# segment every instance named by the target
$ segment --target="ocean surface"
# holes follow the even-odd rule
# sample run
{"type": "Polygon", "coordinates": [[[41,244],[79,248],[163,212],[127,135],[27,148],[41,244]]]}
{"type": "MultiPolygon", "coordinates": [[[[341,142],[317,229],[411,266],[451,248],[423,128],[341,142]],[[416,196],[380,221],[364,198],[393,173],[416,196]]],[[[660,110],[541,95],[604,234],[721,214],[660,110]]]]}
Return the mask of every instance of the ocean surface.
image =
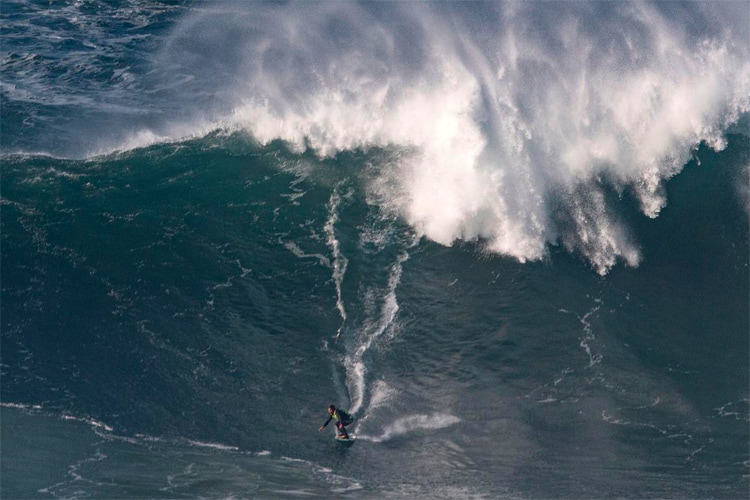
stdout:
{"type": "Polygon", "coordinates": [[[386,2],[90,1],[52,2],[4,0],[0,6],[0,190],[0,498],[37,498],[747,498],[750,485],[750,121],[750,10],[746,2],[386,2]],[[350,446],[335,442],[332,426],[318,432],[331,402],[355,415],[350,446]]]}

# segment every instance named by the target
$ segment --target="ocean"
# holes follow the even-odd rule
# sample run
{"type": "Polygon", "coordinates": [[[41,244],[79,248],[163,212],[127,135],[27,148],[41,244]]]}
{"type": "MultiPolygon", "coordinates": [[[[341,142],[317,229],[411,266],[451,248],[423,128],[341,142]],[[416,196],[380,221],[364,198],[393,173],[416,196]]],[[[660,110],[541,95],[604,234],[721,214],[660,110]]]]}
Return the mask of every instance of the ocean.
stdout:
{"type": "Polygon", "coordinates": [[[0,498],[41,498],[746,498],[750,487],[750,9],[745,2],[381,2],[97,1],[51,2],[8,0],[1,6],[0,143],[0,498]],[[354,414],[349,446],[334,441],[333,425],[319,432],[331,403],[354,414]]]}

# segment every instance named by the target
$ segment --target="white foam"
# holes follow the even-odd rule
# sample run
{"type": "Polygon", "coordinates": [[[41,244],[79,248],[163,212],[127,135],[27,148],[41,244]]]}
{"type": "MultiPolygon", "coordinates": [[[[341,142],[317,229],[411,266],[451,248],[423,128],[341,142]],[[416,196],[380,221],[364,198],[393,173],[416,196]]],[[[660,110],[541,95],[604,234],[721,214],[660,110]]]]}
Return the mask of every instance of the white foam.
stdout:
{"type": "MultiPolygon", "coordinates": [[[[310,147],[323,157],[354,148],[395,145],[410,148],[411,153],[402,157],[395,173],[398,183],[387,199],[417,231],[446,246],[457,240],[485,239],[490,250],[522,260],[543,258],[548,244],[558,241],[561,229],[550,217],[553,199],[559,193],[571,193],[562,205],[574,225],[563,241],[569,249],[583,253],[601,274],[621,259],[633,267],[639,263],[640,253],[605,202],[602,185],[633,188],[646,215],[654,218],[666,203],[662,182],[679,172],[694,147],[703,140],[716,150],[724,147],[723,130],[750,109],[750,67],[747,44],[734,40],[729,29],[693,34],[656,7],[639,3],[597,10],[587,3],[543,4],[524,3],[485,8],[497,32],[475,36],[475,19],[458,9],[419,5],[388,7],[402,10],[403,22],[392,26],[381,20],[389,15],[350,5],[338,13],[326,5],[307,5],[296,14],[278,8],[259,12],[259,22],[285,27],[278,33],[267,33],[247,51],[243,67],[254,82],[242,91],[229,122],[248,129],[262,143],[281,138],[300,151],[310,147]],[[364,31],[338,45],[324,36],[331,23],[344,20],[364,31]],[[416,57],[400,45],[407,35],[399,29],[418,33],[416,57]],[[280,55],[278,65],[266,64],[268,54],[280,55]],[[581,185],[588,194],[585,200],[573,195],[581,185]]],[[[722,8],[699,7],[694,15],[703,16],[708,27],[724,18],[722,8]]]]}
{"type": "Polygon", "coordinates": [[[363,359],[365,354],[373,343],[377,339],[392,326],[399,308],[396,296],[396,290],[401,279],[403,264],[410,255],[404,250],[397,258],[390,270],[386,293],[384,297],[380,315],[376,323],[366,324],[356,348],[345,356],[345,366],[352,405],[350,411],[355,414],[361,407],[364,401],[366,384],[365,379],[366,368],[363,359]]]}
{"type": "Polygon", "coordinates": [[[34,405],[15,403],[4,402],[0,402],[0,407],[12,408],[17,409],[30,410],[28,409],[39,410],[43,408],[39,405],[34,405]]]}
{"type": "Polygon", "coordinates": [[[99,421],[90,418],[82,417],[78,417],[70,415],[62,415],[60,419],[68,420],[85,423],[94,428],[102,429],[108,432],[112,432],[113,428],[110,426],[99,421]]]}
{"type": "Polygon", "coordinates": [[[317,253],[309,254],[303,251],[296,243],[292,242],[285,242],[280,239],[280,243],[282,243],[285,248],[291,252],[296,256],[301,259],[306,259],[310,258],[315,259],[323,266],[328,267],[332,267],[330,261],[327,257],[317,253]]]}
{"type": "Polygon", "coordinates": [[[416,414],[403,417],[386,426],[383,431],[384,432],[378,436],[360,435],[354,436],[358,439],[380,442],[387,441],[394,437],[409,433],[418,430],[435,430],[445,428],[456,424],[461,421],[459,418],[449,414],[441,413],[435,413],[430,415],[422,414],[416,414]]]}
{"type": "Polygon", "coordinates": [[[225,451],[236,451],[240,449],[235,446],[220,444],[222,443],[213,443],[187,439],[186,441],[189,445],[199,447],[210,448],[225,451]]]}
{"type": "Polygon", "coordinates": [[[597,364],[602,363],[603,355],[599,353],[594,354],[591,349],[589,342],[593,341],[596,338],[591,324],[588,319],[592,315],[599,311],[602,305],[597,305],[584,315],[583,317],[579,318],[579,322],[583,325],[583,336],[580,337],[580,345],[585,351],[589,359],[589,363],[588,367],[590,368],[597,364]]]}
{"type": "Polygon", "coordinates": [[[339,336],[347,318],[346,310],[343,302],[342,293],[342,284],[348,263],[346,257],[341,253],[340,244],[335,235],[335,225],[338,221],[338,211],[341,200],[337,187],[332,193],[328,203],[329,213],[329,217],[326,222],[324,229],[327,238],[326,241],[331,249],[333,260],[333,276],[337,297],[336,306],[342,320],[335,337],[339,336]]]}
{"type": "Polygon", "coordinates": [[[372,386],[371,395],[369,401],[367,415],[371,414],[372,411],[385,405],[389,402],[393,400],[397,393],[397,391],[382,380],[377,380],[372,386]]]}
{"type": "MultiPolygon", "coordinates": [[[[164,64],[165,87],[210,93],[217,103],[212,109],[183,110],[184,120],[140,128],[103,152],[204,135],[215,130],[246,130],[263,144],[282,138],[297,152],[312,148],[321,158],[357,148],[396,147],[400,152],[392,165],[383,165],[371,182],[381,204],[398,212],[418,233],[447,246],[458,240],[482,240],[487,249],[522,261],[542,259],[554,243],[585,256],[597,272],[604,274],[619,261],[636,267],[642,258],[637,244],[617,217],[617,207],[604,196],[608,190],[634,192],[646,217],[656,217],[667,203],[663,183],[678,173],[701,141],[718,151],[726,146],[724,131],[750,110],[750,62],[745,5],[741,2],[533,2],[487,3],[371,2],[242,3],[228,0],[214,9],[195,9],[181,19],[154,62],[164,64]],[[177,74],[190,82],[174,81],[177,74]]],[[[327,233],[335,256],[334,213],[327,233]]],[[[339,296],[337,306],[345,322],[345,312],[339,296]]],[[[338,276],[345,270],[344,259],[339,259],[338,276]]]]}

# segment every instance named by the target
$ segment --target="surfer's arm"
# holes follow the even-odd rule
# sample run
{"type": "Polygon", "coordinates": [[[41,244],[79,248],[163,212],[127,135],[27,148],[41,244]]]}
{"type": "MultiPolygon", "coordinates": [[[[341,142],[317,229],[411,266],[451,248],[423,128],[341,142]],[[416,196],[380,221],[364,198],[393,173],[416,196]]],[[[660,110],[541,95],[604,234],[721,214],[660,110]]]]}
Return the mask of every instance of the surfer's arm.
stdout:
{"type": "Polygon", "coordinates": [[[323,431],[321,430],[326,427],[329,424],[333,417],[332,416],[328,418],[328,419],[324,424],[320,426],[319,431],[323,431]]]}

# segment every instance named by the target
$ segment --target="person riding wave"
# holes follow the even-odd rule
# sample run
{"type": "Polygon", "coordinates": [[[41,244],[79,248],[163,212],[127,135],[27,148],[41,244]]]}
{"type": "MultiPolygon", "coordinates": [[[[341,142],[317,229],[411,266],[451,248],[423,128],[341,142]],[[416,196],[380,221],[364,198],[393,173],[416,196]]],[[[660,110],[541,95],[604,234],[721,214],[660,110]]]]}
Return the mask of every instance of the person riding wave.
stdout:
{"type": "Polygon", "coordinates": [[[339,436],[349,440],[349,435],[344,427],[353,423],[354,419],[351,415],[344,411],[336,408],[333,404],[328,406],[329,419],[324,424],[319,427],[319,431],[322,431],[333,419],[336,423],[338,437],[339,436]]]}

